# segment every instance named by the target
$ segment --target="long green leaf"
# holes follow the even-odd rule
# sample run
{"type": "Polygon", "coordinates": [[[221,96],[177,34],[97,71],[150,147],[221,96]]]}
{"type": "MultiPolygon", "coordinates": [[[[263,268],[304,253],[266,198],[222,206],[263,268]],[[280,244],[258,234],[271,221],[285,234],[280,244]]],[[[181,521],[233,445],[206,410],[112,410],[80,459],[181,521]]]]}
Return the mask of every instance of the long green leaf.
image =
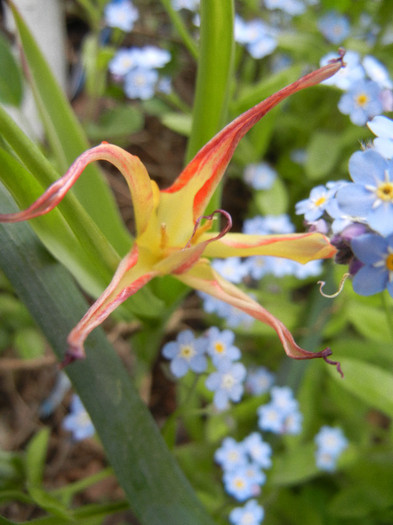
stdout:
{"type": "Polygon", "coordinates": [[[344,375],[344,379],[333,376],[339,383],[343,387],[370,406],[378,409],[393,418],[393,402],[392,398],[393,392],[393,377],[392,373],[369,363],[353,358],[342,358],[341,364],[344,375]]]}
{"type": "MultiPolygon", "coordinates": [[[[87,149],[89,145],[82,128],[27,26],[15,6],[10,2],[20,39],[23,53],[27,63],[30,83],[46,132],[47,137],[61,172],[65,172],[78,155],[87,149]]],[[[79,179],[73,189],[79,200],[99,227],[112,242],[119,253],[125,253],[129,242],[129,237],[121,220],[113,198],[106,183],[97,167],[92,165],[87,168],[84,176],[79,179]]]]}
{"type": "Polygon", "coordinates": [[[226,122],[226,115],[229,98],[229,89],[233,67],[234,41],[233,35],[234,13],[234,0],[201,0],[201,21],[200,48],[195,97],[193,111],[193,120],[192,129],[187,151],[187,159],[190,160],[204,144],[214,136],[226,122]]]}
{"type": "MultiPolygon", "coordinates": [[[[73,364],[65,369],[90,416],[119,482],[123,488],[132,509],[142,525],[160,525],[164,524],[179,525],[213,525],[213,521],[205,512],[190,485],[167,448],[155,423],[146,407],[139,397],[117,355],[107,341],[101,329],[96,329],[86,341],[87,359],[73,364]]],[[[0,226],[0,266],[3,270],[45,334],[59,359],[64,357],[66,336],[85,311],[87,304],[67,272],[57,263],[48,257],[27,223],[0,226]]],[[[4,192],[0,190],[0,208],[12,208],[12,203],[4,192]]]]}

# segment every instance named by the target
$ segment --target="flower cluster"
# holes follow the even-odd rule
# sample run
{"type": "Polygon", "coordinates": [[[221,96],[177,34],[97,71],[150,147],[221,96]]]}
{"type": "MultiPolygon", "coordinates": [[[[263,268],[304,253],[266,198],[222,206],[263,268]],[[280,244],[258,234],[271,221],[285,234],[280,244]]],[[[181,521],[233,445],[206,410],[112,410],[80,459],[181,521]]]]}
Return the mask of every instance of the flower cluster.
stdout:
{"type": "MultiPolygon", "coordinates": [[[[385,66],[373,56],[367,54],[363,59],[358,52],[347,50],[345,57],[346,67],[331,78],[323,82],[327,85],[334,85],[344,92],[339,101],[338,106],[339,111],[344,114],[349,115],[351,121],[355,124],[361,126],[365,125],[371,118],[376,116],[385,111],[392,111],[393,107],[393,95],[392,93],[393,83],[385,66]]],[[[334,55],[330,53],[321,59],[321,64],[326,64],[334,55]]]]}
{"type": "Polygon", "coordinates": [[[258,425],[261,430],[268,431],[278,434],[300,434],[303,417],[299,409],[298,401],[294,398],[292,390],[288,387],[273,386],[271,390],[271,398],[270,402],[259,407],[257,411],[258,415],[258,425]]]}
{"type": "Polygon", "coordinates": [[[244,45],[251,56],[256,59],[260,59],[272,53],[277,48],[277,30],[260,19],[255,19],[248,21],[243,20],[238,14],[235,18],[235,40],[240,44],[244,45]]]}
{"type": "Polygon", "coordinates": [[[111,60],[109,64],[109,70],[116,80],[123,83],[123,88],[125,93],[128,98],[145,100],[151,98],[154,94],[163,84],[160,80],[158,69],[166,65],[172,59],[169,51],[153,46],[120,48],[111,60]]]}
{"type": "Polygon", "coordinates": [[[315,455],[317,467],[323,470],[331,472],[335,470],[338,459],[342,453],[348,446],[348,442],[341,429],[337,427],[323,426],[315,437],[315,441],[317,448],[315,455]]]}
{"type": "Polygon", "coordinates": [[[205,384],[208,390],[214,393],[213,402],[218,411],[228,408],[230,402],[239,402],[244,392],[244,383],[246,376],[246,369],[242,363],[238,362],[241,356],[241,352],[234,344],[235,334],[229,330],[220,331],[217,327],[211,327],[203,336],[196,338],[190,329],[179,333],[176,340],[165,344],[162,350],[163,356],[170,360],[170,370],[176,378],[183,377],[189,369],[196,373],[200,373],[208,371],[209,364],[211,372],[206,379],[205,384]]]}
{"type": "MultiPolygon", "coordinates": [[[[246,437],[243,441],[239,442],[230,437],[225,437],[220,446],[216,451],[214,457],[215,461],[219,464],[223,471],[223,482],[226,492],[238,501],[244,502],[259,495],[266,480],[266,475],[264,470],[270,468],[272,463],[271,459],[272,451],[271,446],[263,440],[261,434],[257,432],[253,432],[246,437]]],[[[237,515],[241,515],[241,510],[232,513],[230,518],[232,523],[238,523],[238,521],[234,521],[237,515]]],[[[263,512],[259,514],[259,519],[263,520],[263,512]]],[[[247,507],[243,507],[244,512],[247,507]]],[[[260,520],[255,523],[261,523],[260,520]]]]}
{"type": "Polygon", "coordinates": [[[393,297],[393,185],[392,134],[393,122],[383,117],[378,117],[369,127],[381,136],[377,147],[371,147],[354,153],[349,160],[349,171],[353,182],[341,181],[314,188],[311,192],[309,198],[297,203],[296,213],[303,214],[311,229],[333,235],[331,241],[337,248],[336,263],[349,264],[349,272],[353,279],[353,290],[360,295],[369,296],[387,289],[393,297]],[[382,153],[388,152],[385,158],[382,153]]]}

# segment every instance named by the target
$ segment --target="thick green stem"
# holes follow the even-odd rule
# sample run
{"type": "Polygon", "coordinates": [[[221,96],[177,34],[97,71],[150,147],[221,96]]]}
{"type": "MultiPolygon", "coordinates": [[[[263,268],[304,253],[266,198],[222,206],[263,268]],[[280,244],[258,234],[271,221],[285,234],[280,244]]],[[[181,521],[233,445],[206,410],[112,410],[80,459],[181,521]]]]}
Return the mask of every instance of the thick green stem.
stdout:
{"type": "Polygon", "coordinates": [[[187,162],[191,159],[204,144],[208,142],[222,127],[226,123],[227,110],[233,65],[234,44],[233,33],[234,7],[233,0],[201,0],[200,17],[201,15],[200,48],[195,96],[194,101],[192,130],[187,149],[187,162]]]}

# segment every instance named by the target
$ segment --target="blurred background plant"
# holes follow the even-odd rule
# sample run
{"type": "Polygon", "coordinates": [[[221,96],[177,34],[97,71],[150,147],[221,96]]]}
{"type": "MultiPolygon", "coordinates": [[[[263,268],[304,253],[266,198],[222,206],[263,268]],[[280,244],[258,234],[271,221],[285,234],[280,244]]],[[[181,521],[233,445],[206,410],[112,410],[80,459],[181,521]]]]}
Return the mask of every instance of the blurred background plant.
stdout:
{"type": "Polygon", "coordinates": [[[109,140],[139,156],[161,189],[171,184],[189,158],[228,121],[280,88],[337,55],[337,46],[345,47],[347,67],[320,86],[301,92],[273,110],[243,138],[229,167],[223,192],[214,196],[211,209],[222,207],[232,214],[234,231],[263,234],[291,233],[311,226],[339,236],[338,249],[350,251],[339,263],[361,262],[364,283],[378,260],[366,255],[377,247],[386,266],[377,286],[362,287],[358,276],[333,299],[320,294],[315,281],[324,279],[326,292],[336,292],[346,268],[331,261],[299,265],[283,259],[256,257],[213,261],[217,271],[249,292],[286,324],[305,348],[331,347],[344,372],[344,380],[326,363],[289,361],[269,328],[205,294],[192,294],[169,277],[152,283],[123,305],[103,326],[123,365],[99,333],[87,347],[88,359],[59,373],[53,351],[61,359],[66,335],[84,310],[87,298],[99,296],[132,241],[134,224],[127,186],[118,173],[106,166],[90,167],[57,210],[24,226],[1,226],[0,327],[1,420],[0,431],[0,503],[5,522],[62,523],[275,524],[389,525],[393,519],[392,419],[393,415],[392,295],[393,243],[389,226],[393,203],[392,134],[391,123],[377,119],[393,110],[393,5],[390,1],[302,0],[212,0],[190,1],[68,0],[60,3],[66,53],[59,58],[67,67],[65,96],[29,32],[29,14],[19,15],[13,6],[15,29],[8,22],[11,12],[3,1],[0,40],[0,84],[0,143],[1,213],[13,207],[9,194],[24,209],[90,145],[109,140]],[[347,199],[351,176],[361,191],[358,173],[373,165],[390,174],[383,179],[387,215],[376,220],[347,199]],[[32,91],[43,132],[38,134],[23,104],[28,89],[32,91]],[[343,228],[358,220],[372,237],[344,237],[343,228]],[[9,116],[9,109],[25,130],[25,136],[9,116]]]}

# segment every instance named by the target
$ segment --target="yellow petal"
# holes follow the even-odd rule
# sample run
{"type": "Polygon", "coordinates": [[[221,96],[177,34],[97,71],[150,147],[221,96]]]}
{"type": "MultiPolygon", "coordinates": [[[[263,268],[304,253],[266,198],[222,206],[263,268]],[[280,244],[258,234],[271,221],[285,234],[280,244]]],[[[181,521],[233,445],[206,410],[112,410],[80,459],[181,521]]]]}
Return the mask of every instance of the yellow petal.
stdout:
{"type": "Polygon", "coordinates": [[[331,350],[328,348],[318,352],[311,352],[304,349],[297,345],[290,331],[286,328],[284,324],[259,304],[235,286],[224,279],[214,270],[206,260],[201,260],[186,273],[176,277],[189,286],[208,294],[233,306],[239,309],[258,320],[272,327],[276,332],[280,340],[287,355],[292,358],[297,359],[304,359],[321,358],[325,359],[328,363],[336,365],[339,372],[341,371],[338,363],[329,360],[327,356],[331,355],[331,350]]]}
{"type": "MultiPolygon", "coordinates": [[[[245,257],[256,255],[264,255],[275,256],[290,259],[302,263],[317,259],[330,258],[336,253],[336,248],[332,246],[327,238],[319,233],[286,234],[276,235],[253,235],[237,233],[229,233],[220,239],[209,244],[204,251],[204,255],[215,258],[223,258],[235,256],[245,257]]],[[[212,233],[206,233],[200,237],[202,242],[214,236],[212,233]]]]}

